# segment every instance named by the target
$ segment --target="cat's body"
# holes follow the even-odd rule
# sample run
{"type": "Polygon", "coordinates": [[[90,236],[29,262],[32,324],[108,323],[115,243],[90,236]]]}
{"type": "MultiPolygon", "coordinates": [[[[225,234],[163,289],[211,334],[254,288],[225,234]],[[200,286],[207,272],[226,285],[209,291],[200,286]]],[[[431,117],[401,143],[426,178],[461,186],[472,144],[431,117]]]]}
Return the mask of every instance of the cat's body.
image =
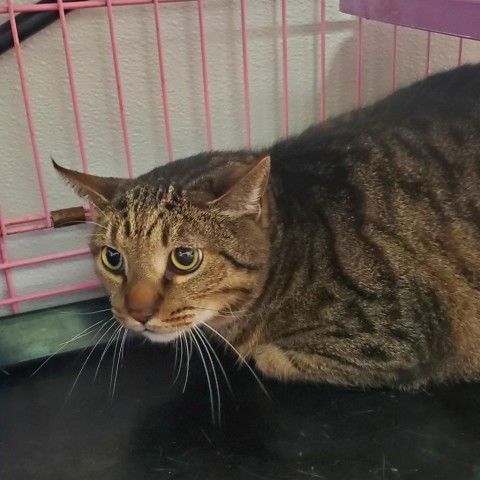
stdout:
{"type": "Polygon", "coordinates": [[[133,330],[150,330],[153,340],[170,340],[194,324],[208,323],[244,355],[254,359],[260,371],[275,378],[316,381],[347,385],[413,388],[432,382],[480,378],[480,66],[469,66],[430,78],[401,91],[375,105],[317,126],[261,152],[212,152],[174,162],[131,181],[101,180],[60,169],[65,176],[100,206],[102,213],[92,244],[100,277],[109,291],[117,318],[133,330]],[[201,248],[203,263],[188,275],[171,272],[168,253],[179,247],[201,248]],[[122,278],[105,271],[98,259],[105,244],[121,252],[127,266],[122,278]]]}

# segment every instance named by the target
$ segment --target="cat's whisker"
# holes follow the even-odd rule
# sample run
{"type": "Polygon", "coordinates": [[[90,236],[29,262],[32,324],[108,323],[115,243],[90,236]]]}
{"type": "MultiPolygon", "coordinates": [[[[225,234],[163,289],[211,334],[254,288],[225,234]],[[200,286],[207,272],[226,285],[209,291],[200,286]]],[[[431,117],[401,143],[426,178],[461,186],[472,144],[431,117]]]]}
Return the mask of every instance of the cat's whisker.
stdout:
{"type": "MultiPolygon", "coordinates": [[[[116,322],[115,318],[112,315],[105,323],[107,324],[111,322],[110,326],[114,325],[116,322]]],[[[100,330],[97,330],[92,340],[95,340],[100,333],[100,330]]]]}
{"type": "Polygon", "coordinates": [[[124,346],[125,348],[126,339],[128,335],[128,330],[129,329],[125,328],[124,335],[122,343],[121,356],[121,364],[123,367],[125,349],[124,346]]]}
{"type": "Polygon", "coordinates": [[[258,376],[250,365],[247,361],[233,345],[222,335],[216,330],[205,322],[200,322],[209,329],[226,343],[236,354],[241,361],[249,370],[254,377],[257,382],[262,390],[269,399],[270,397],[268,392],[258,376]]]}
{"type": "Polygon", "coordinates": [[[180,343],[180,358],[178,367],[176,375],[174,379],[173,384],[175,384],[178,379],[180,375],[182,366],[183,358],[183,345],[184,339],[183,335],[180,335],[176,340],[176,349],[175,366],[176,364],[177,353],[178,345],[178,340],[180,343]]]}
{"type": "Polygon", "coordinates": [[[97,329],[94,329],[82,334],[78,335],[73,339],[67,341],[57,345],[58,347],[62,347],[62,348],[66,346],[74,341],[79,340],[93,333],[98,330],[99,326],[97,329]]]}
{"type": "Polygon", "coordinates": [[[88,327],[78,334],[77,334],[69,340],[60,344],[55,352],[46,359],[31,375],[31,378],[47,363],[56,355],[61,351],[68,345],[73,342],[79,339],[92,333],[96,330],[93,328],[106,320],[103,319],[98,322],[88,327]]]}
{"type": "MultiPolygon", "coordinates": [[[[93,354],[97,346],[105,335],[107,334],[114,324],[112,324],[102,335],[97,341],[92,349],[89,353],[82,365],[82,366],[79,372],[76,377],[74,382],[66,398],[64,404],[66,404],[70,397],[73,392],[76,385],[86,365],[93,354]]],[[[100,327],[102,329],[107,326],[107,323],[106,323],[100,327]]]]}
{"type": "Polygon", "coordinates": [[[113,389],[115,368],[118,362],[119,356],[119,352],[118,350],[119,346],[119,342],[120,336],[124,327],[120,325],[120,327],[115,335],[115,341],[114,354],[112,360],[111,372],[110,379],[110,388],[111,401],[113,401],[114,390],[113,389]],[[117,351],[118,353],[118,358],[117,355],[117,351]]]}
{"type": "Polygon", "coordinates": [[[96,205],[94,205],[94,211],[97,211],[102,214],[105,218],[105,219],[109,220],[109,218],[101,208],[96,205]]]}
{"type": "MultiPolygon", "coordinates": [[[[96,369],[94,376],[94,383],[98,375],[101,364],[113,340],[115,335],[121,328],[120,324],[114,331],[108,341],[103,351],[96,369]]],[[[106,333],[111,330],[112,327],[115,326],[115,323],[112,323],[106,333]]]]}
{"type": "Polygon", "coordinates": [[[100,228],[102,228],[106,230],[108,230],[109,229],[105,226],[93,221],[89,220],[85,220],[73,221],[74,220],[67,222],[70,224],[92,224],[100,228]]]}
{"type": "Polygon", "coordinates": [[[89,220],[88,220],[84,222],[90,224],[91,224],[96,226],[97,227],[104,229],[106,231],[108,231],[108,228],[105,226],[93,221],[89,220]]]}
{"type": "Polygon", "coordinates": [[[77,334],[69,340],[60,344],[56,345],[59,347],[65,346],[73,342],[74,341],[79,339],[96,331],[95,327],[100,324],[104,322],[107,322],[103,319],[88,327],[87,327],[81,332],[77,334]]]}
{"type": "Polygon", "coordinates": [[[210,311],[218,314],[219,317],[224,317],[228,318],[232,317],[237,318],[249,317],[253,315],[251,314],[245,314],[245,313],[241,311],[235,312],[230,309],[230,313],[228,315],[222,314],[219,313],[223,310],[220,310],[201,307],[191,307],[198,310],[210,311]]]}
{"type": "Polygon", "coordinates": [[[212,423],[215,423],[215,416],[214,399],[211,381],[210,378],[206,362],[199,343],[194,334],[194,329],[190,330],[191,334],[191,338],[197,349],[199,353],[204,368],[209,389],[212,423]]]}
{"type": "Polygon", "coordinates": [[[220,316],[229,317],[227,316],[232,316],[235,318],[243,318],[250,317],[253,315],[252,313],[248,314],[242,311],[233,311],[231,306],[229,305],[228,307],[229,311],[229,315],[218,315],[220,316]]]}
{"type": "Polygon", "coordinates": [[[193,349],[192,341],[190,332],[185,332],[181,335],[184,335],[187,354],[186,363],[186,374],[182,392],[183,393],[185,392],[189,376],[189,369],[192,351],[193,349]],[[190,343],[188,343],[188,340],[190,340],[190,343]]]}
{"type": "MultiPolygon", "coordinates": [[[[177,369],[178,353],[178,345],[179,339],[177,336],[174,341],[175,350],[174,365],[173,369],[174,371],[177,369]]],[[[179,329],[176,329],[176,334],[178,330],[179,329]]],[[[174,382],[175,384],[175,381],[174,382]]]]}
{"type": "MultiPolygon", "coordinates": [[[[92,342],[94,342],[97,337],[101,332],[102,329],[97,329],[95,334],[92,338],[92,342]]],[[[105,322],[107,324],[110,322],[115,323],[115,322],[113,315],[110,319],[105,322]]],[[[82,350],[82,355],[89,347],[87,344],[82,350]]]]}
{"type": "Polygon", "coordinates": [[[219,313],[218,317],[221,318],[244,318],[251,317],[251,315],[249,314],[239,315],[234,313],[228,314],[221,314],[218,312],[219,313]]]}
{"type": "Polygon", "coordinates": [[[205,351],[207,355],[211,365],[215,382],[217,393],[218,419],[219,425],[221,424],[221,398],[219,385],[218,378],[216,372],[215,365],[206,343],[203,337],[199,334],[199,330],[197,326],[194,326],[192,330],[193,334],[196,334],[198,339],[203,345],[205,347],[205,351]]]}
{"type": "Polygon", "coordinates": [[[65,311],[61,311],[57,313],[65,314],[84,315],[90,315],[107,312],[111,310],[111,308],[106,308],[108,309],[104,309],[90,312],[83,312],[65,311]]]}
{"type": "Polygon", "coordinates": [[[207,345],[210,349],[214,356],[222,372],[229,389],[232,394],[233,390],[230,383],[225,370],[214,348],[211,344],[211,343],[203,331],[199,328],[197,328],[197,332],[203,337],[207,345]]]}
{"type": "MultiPolygon", "coordinates": [[[[120,342],[119,347],[119,352],[117,358],[116,368],[113,385],[112,396],[112,401],[113,401],[115,393],[118,376],[118,375],[120,364],[123,358],[123,351],[126,337],[127,333],[127,329],[123,327],[122,327],[124,331],[122,339],[120,342]]],[[[121,333],[120,331],[118,339],[119,338],[120,338],[121,333]]]]}

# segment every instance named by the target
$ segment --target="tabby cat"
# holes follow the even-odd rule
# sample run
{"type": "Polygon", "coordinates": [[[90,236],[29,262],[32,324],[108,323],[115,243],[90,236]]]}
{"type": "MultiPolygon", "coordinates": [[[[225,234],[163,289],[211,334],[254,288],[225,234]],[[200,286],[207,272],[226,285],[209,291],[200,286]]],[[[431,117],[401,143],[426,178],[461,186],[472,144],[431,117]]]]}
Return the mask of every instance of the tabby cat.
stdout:
{"type": "Polygon", "coordinates": [[[283,140],[263,151],[207,152],[164,165],[134,179],[101,178],[54,166],[80,193],[98,206],[97,225],[90,244],[98,275],[109,293],[114,315],[126,328],[139,332],[154,341],[169,342],[199,326],[219,333],[266,375],[280,379],[314,381],[350,386],[416,388],[430,383],[480,378],[480,66],[468,66],[436,75],[397,92],[374,105],[309,128],[300,135],[283,140]]]}

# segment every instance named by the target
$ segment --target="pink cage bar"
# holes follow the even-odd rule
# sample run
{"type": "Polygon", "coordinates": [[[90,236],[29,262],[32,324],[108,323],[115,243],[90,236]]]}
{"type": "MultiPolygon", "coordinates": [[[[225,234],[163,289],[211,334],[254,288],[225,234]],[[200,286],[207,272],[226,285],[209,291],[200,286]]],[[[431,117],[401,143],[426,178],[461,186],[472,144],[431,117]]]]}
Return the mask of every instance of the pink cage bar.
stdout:
{"type": "MultiPolygon", "coordinates": [[[[115,6],[151,4],[153,8],[159,66],[159,82],[162,93],[166,143],[169,161],[173,161],[174,153],[164,61],[164,49],[161,30],[160,4],[187,2],[197,3],[201,53],[206,144],[208,149],[212,149],[212,129],[207,64],[207,50],[204,13],[204,0],[90,0],[70,1],[60,0],[56,2],[27,5],[15,5],[12,0],[5,0],[4,7],[0,2],[0,14],[7,14],[9,18],[31,143],[33,160],[41,196],[42,211],[35,215],[15,218],[4,218],[0,209],[0,271],[5,275],[8,297],[0,299],[0,307],[10,306],[12,313],[19,313],[19,303],[99,287],[98,281],[84,282],[51,290],[25,295],[17,295],[12,279],[12,270],[46,262],[58,261],[89,254],[88,249],[73,250],[16,261],[9,261],[6,242],[6,236],[54,227],[49,209],[37,143],[35,124],[30,105],[29,91],[25,76],[25,69],[15,14],[51,11],[58,12],[61,28],[80,156],[83,170],[88,171],[80,113],[81,107],[78,102],[74,69],[71,56],[68,29],[65,14],[70,10],[90,8],[105,8],[108,21],[120,120],[124,146],[125,160],[130,177],[134,174],[130,150],[127,117],[125,111],[119,55],[115,31],[115,6]]],[[[340,11],[358,16],[357,31],[355,101],[357,107],[361,106],[362,66],[362,17],[394,24],[392,42],[392,91],[396,86],[397,42],[397,25],[401,25],[459,36],[458,63],[462,62],[463,37],[480,39],[480,9],[477,1],[470,0],[377,0],[340,0],[340,11]]],[[[247,10],[254,7],[254,2],[239,0],[243,70],[245,142],[248,149],[251,144],[251,129],[247,10]]],[[[324,121],[326,117],[326,43],[327,33],[326,0],[318,0],[319,18],[320,57],[319,62],[320,120],[324,121]]],[[[283,88],[283,133],[288,136],[289,130],[288,54],[287,0],[281,0],[282,60],[283,88]]],[[[425,75],[429,74],[430,38],[428,34],[425,52],[425,75]]],[[[89,216],[89,208],[85,207],[85,217],[89,216]]]]}
{"type": "MultiPolygon", "coordinates": [[[[0,6],[0,13],[8,14],[10,23],[31,142],[33,157],[37,175],[43,209],[42,213],[23,217],[4,219],[0,211],[0,271],[4,272],[7,287],[8,297],[0,300],[0,307],[10,306],[13,314],[19,313],[19,303],[100,287],[99,281],[84,282],[69,286],[25,295],[16,295],[12,279],[11,270],[45,262],[58,261],[90,253],[88,249],[70,251],[9,262],[6,241],[7,235],[52,228],[52,219],[48,204],[37,143],[35,126],[30,104],[29,92],[24,71],[24,66],[15,13],[32,13],[48,11],[58,11],[62,34],[79,148],[83,171],[88,172],[88,167],[85,150],[80,114],[80,107],[77,96],[65,10],[91,8],[105,8],[107,12],[119,110],[124,145],[125,159],[129,176],[133,176],[128,130],[128,125],[125,109],[117,41],[115,33],[114,7],[128,5],[153,4],[160,71],[160,80],[163,99],[165,130],[169,161],[173,161],[172,133],[168,105],[159,9],[159,3],[197,2],[198,8],[198,15],[202,61],[205,115],[206,119],[206,140],[208,149],[212,148],[211,120],[208,84],[206,39],[205,41],[204,9],[202,0],[133,0],[80,1],[75,3],[67,3],[62,0],[56,2],[30,5],[14,5],[12,0],[6,0],[6,6],[0,6]]],[[[245,97],[248,98],[248,83],[246,25],[244,20],[243,28],[245,51],[244,65],[245,75],[245,97]]],[[[247,111],[246,118],[247,142],[249,142],[250,116],[247,111]]],[[[89,208],[85,208],[85,218],[88,218],[89,208]]]]}

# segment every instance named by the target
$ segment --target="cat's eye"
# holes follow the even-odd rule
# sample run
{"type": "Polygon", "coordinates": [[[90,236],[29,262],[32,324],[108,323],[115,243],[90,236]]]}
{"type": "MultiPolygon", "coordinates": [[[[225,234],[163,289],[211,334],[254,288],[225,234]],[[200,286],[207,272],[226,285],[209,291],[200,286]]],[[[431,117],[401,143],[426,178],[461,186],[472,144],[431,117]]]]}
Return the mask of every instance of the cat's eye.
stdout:
{"type": "Polygon", "coordinates": [[[101,255],[102,262],[106,269],[114,273],[119,274],[124,271],[124,261],[123,257],[120,252],[110,247],[103,247],[101,255]]]}
{"type": "Polygon", "coordinates": [[[181,247],[173,250],[170,255],[170,261],[171,265],[176,272],[182,274],[192,273],[194,271],[199,267],[203,259],[203,253],[201,249],[181,247]]]}

